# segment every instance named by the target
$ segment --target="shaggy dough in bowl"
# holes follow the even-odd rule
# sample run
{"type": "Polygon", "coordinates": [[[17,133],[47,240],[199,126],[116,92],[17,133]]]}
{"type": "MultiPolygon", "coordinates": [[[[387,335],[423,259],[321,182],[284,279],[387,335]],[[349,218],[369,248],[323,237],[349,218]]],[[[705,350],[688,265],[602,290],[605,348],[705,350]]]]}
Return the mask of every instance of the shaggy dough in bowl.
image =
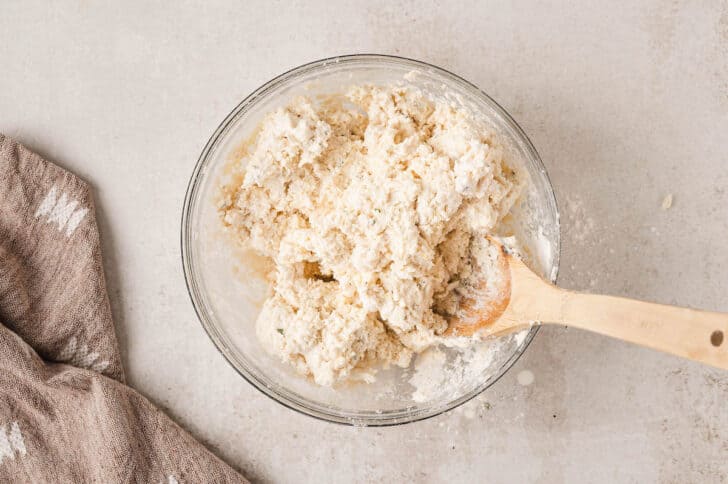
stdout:
{"type": "Polygon", "coordinates": [[[349,92],[315,99],[300,98],[266,116],[246,152],[221,187],[220,215],[225,226],[238,242],[273,260],[270,292],[257,321],[257,336],[264,347],[322,386],[349,379],[371,380],[377,368],[392,364],[407,367],[413,354],[444,341],[448,315],[455,314],[476,262],[481,267],[484,236],[492,235],[519,195],[526,176],[506,162],[502,145],[491,128],[460,107],[408,85],[382,87],[366,85],[353,87],[349,92]]]}

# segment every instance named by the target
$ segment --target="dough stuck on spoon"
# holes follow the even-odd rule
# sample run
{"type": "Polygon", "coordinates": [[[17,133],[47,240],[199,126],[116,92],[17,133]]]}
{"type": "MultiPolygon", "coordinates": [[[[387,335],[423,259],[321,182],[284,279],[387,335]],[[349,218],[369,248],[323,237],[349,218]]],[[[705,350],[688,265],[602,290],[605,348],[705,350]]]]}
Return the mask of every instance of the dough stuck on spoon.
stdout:
{"type": "Polygon", "coordinates": [[[507,308],[511,296],[510,269],[508,259],[508,253],[503,245],[489,236],[485,236],[473,240],[470,245],[470,260],[471,270],[466,278],[461,281],[461,286],[456,289],[460,296],[457,312],[448,318],[448,328],[444,336],[472,336],[497,320],[507,308]]]}

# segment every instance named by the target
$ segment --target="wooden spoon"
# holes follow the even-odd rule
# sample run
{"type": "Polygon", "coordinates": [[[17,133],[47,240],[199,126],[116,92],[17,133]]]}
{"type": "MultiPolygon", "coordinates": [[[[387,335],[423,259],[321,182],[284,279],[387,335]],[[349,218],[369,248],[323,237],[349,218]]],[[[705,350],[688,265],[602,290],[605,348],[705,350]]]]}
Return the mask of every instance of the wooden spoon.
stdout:
{"type": "Polygon", "coordinates": [[[467,299],[460,302],[460,317],[451,316],[446,336],[470,336],[477,332],[484,335],[503,335],[525,329],[535,324],[551,324],[566,325],[605,335],[728,370],[728,314],[704,311],[652,303],[611,296],[580,293],[559,288],[537,275],[518,258],[508,253],[499,242],[490,239],[491,243],[499,246],[498,265],[504,276],[495,291],[497,295],[484,302],[467,299]]]}

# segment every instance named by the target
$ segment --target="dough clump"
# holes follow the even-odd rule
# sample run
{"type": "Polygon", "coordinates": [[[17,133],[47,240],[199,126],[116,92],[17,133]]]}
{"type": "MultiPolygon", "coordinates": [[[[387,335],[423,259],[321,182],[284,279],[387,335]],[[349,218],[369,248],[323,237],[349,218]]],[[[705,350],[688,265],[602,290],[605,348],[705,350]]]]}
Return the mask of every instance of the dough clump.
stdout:
{"type": "Polygon", "coordinates": [[[264,348],[319,384],[328,386],[347,379],[371,380],[377,368],[392,365],[407,367],[413,354],[442,341],[449,314],[455,314],[463,282],[470,276],[473,245],[494,232],[517,198],[525,181],[521,172],[507,163],[503,148],[492,129],[455,104],[431,97],[415,86],[364,86],[356,86],[345,93],[312,100],[301,96],[267,116],[221,189],[220,215],[225,227],[236,240],[272,260],[271,291],[256,322],[257,335],[264,348]]]}

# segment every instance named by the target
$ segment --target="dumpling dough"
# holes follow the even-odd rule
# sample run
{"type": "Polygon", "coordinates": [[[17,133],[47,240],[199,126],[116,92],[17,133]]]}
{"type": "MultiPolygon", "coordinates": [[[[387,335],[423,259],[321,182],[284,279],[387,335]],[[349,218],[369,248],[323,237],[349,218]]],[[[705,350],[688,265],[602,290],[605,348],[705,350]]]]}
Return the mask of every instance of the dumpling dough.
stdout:
{"type": "Polygon", "coordinates": [[[257,320],[257,335],[265,349],[323,386],[350,378],[370,380],[377,368],[392,364],[406,367],[413,355],[440,341],[459,296],[458,287],[469,266],[471,242],[493,232],[512,206],[523,185],[523,175],[506,162],[503,149],[492,129],[455,104],[431,97],[411,85],[380,87],[370,85],[353,87],[348,93],[315,100],[301,97],[266,116],[248,150],[221,189],[220,211],[223,224],[238,242],[273,260],[272,290],[257,320]]]}

